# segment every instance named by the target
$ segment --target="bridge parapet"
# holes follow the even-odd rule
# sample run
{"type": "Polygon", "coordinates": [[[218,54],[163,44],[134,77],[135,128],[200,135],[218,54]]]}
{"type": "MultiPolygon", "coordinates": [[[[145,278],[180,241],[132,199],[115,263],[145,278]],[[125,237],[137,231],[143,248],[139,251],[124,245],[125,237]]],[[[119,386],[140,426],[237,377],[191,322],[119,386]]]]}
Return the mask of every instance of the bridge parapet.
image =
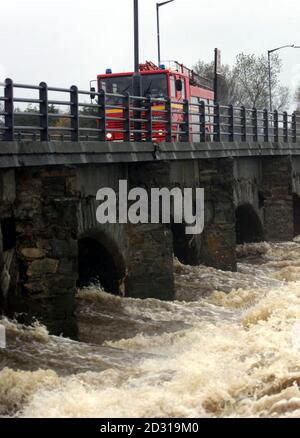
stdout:
{"type": "Polygon", "coordinates": [[[105,93],[104,91],[94,92],[92,97],[90,91],[80,90],[75,86],[68,88],[50,87],[44,81],[37,85],[16,84],[10,79],[6,79],[5,83],[0,83],[3,92],[0,99],[4,107],[0,114],[0,140],[10,141],[19,140],[29,140],[48,141],[52,140],[69,141],[106,141],[110,140],[123,141],[171,142],[175,141],[212,142],[251,142],[296,143],[300,137],[300,115],[296,112],[289,114],[285,112],[262,110],[254,108],[236,107],[229,105],[209,104],[203,101],[191,103],[187,101],[176,102],[164,97],[159,98],[105,93]],[[24,110],[24,104],[32,106],[24,110]],[[91,97],[93,98],[91,102],[87,101],[91,97]]]}

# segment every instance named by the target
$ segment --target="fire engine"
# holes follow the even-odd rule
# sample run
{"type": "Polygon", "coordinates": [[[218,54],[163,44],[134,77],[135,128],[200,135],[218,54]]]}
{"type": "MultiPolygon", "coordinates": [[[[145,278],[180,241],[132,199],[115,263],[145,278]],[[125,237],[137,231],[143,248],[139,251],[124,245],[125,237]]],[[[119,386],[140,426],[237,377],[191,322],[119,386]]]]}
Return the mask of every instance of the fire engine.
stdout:
{"type": "MultiPolygon", "coordinates": [[[[155,115],[162,114],[165,108],[163,99],[167,97],[171,98],[172,118],[174,126],[172,126],[172,140],[178,139],[178,126],[182,117],[179,114],[183,107],[183,102],[187,100],[190,105],[190,128],[189,139],[192,141],[200,141],[199,108],[200,102],[205,102],[208,109],[206,117],[206,131],[210,132],[210,128],[213,124],[213,116],[208,115],[213,112],[214,97],[213,81],[200,76],[195,72],[176,61],[167,61],[169,65],[162,65],[158,67],[152,62],[147,61],[145,64],[140,64],[139,69],[141,77],[141,89],[143,97],[149,97],[153,98],[152,113],[154,117],[153,128],[154,136],[153,141],[160,142],[165,140],[165,125],[155,119],[155,115]],[[160,98],[163,102],[158,102],[160,98]]],[[[118,97],[114,98],[114,93],[118,96],[127,93],[132,96],[133,94],[133,72],[121,73],[113,73],[109,68],[105,74],[101,74],[97,76],[98,90],[103,90],[108,94],[106,114],[108,119],[106,129],[107,140],[112,141],[122,141],[124,136],[122,129],[122,113],[125,109],[119,109],[118,106],[122,106],[122,100],[118,97]]]]}

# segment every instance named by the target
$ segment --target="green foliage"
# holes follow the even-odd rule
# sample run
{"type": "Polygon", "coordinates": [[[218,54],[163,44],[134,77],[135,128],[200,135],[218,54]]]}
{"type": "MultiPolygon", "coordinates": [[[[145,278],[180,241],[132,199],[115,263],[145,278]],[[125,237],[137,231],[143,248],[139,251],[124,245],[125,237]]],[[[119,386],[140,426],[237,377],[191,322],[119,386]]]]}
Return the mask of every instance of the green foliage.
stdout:
{"type": "MultiPolygon", "coordinates": [[[[40,116],[34,114],[39,114],[39,108],[30,104],[23,110],[19,109],[21,108],[16,108],[15,111],[15,122],[16,126],[27,126],[38,127],[40,123],[40,116]]],[[[59,110],[53,105],[49,105],[48,110],[49,114],[58,114],[59,110]]],[[[49,118],[49,126],[55,126],[56,124],[57,119],[55,118],[49,118]]]]}
{"type": "MultiPolygon", "coordinates": [[[[97,122],[95,119],[81,118],[80,123],[80,127],[83,128],[87,128],[96,129],[97,127],[97,122]]],[[[86,106],[87,107],[82,107],[80,114],[82,116],[93,116],[95,117],[99,115],[99,108],[94,108],[86,106]]]]}

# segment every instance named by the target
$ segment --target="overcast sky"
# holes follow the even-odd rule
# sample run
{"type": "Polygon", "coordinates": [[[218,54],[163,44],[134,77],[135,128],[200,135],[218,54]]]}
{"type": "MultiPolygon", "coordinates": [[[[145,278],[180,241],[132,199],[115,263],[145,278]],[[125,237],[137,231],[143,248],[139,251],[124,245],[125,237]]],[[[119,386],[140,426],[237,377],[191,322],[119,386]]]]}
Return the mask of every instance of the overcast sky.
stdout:
{"type": "MultiPolygon", "coordinates": [[[[26,83],[38,83],[43,80],[54,86],[68,86],[74,83],[87,90],[89,81],[110,66],[115,72],[132,70],[133,58],[133,0],[0,0],[1,19],[0,34],[1,47],[0,56],[0,80],[10,77],[19,82],[26,83]]],[[[162,59],[175,59],[191,66],[199,59],[206,61],[212,61],[214,48],[219,47],[222,51],[223,63],[233,63],[237,52],[264,54],[268,49],[287,44],[300,44],[300,0],[253,0],[249,1],[233,0],[176,0],[173,4],[167,5],[161,8],[162,59]]],[[[156,34],[156,0],[140,0],[140,59],[157,61],[156,34]]],[[[280,52],[284,67],[281,78],[284,83],[294,88],[300,81],[300,49],[287,49],[280,52]]]]}

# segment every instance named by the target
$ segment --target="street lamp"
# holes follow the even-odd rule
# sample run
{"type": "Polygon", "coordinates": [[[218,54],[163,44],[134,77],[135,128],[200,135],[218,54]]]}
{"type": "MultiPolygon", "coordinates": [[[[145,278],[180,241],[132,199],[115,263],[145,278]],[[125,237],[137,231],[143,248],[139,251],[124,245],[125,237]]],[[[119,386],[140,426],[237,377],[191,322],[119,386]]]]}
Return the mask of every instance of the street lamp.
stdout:
{"type": "Polygon", "coordinates": [[[140,96],[141,94],[141,77],[139,71],[139,0],[134,0],[134,55],[134,65],[133,86],[133,95],[136,96],[140,96]]]}
{"type": "Polygon", "coordinates": [[[271,54],[282,49],[287,48],[300,48],[300,46],[295,46],[295,44],[291,45],[287,45],[283,46],[270,50],[268,50],[268,61],[269,79],[269,92],[270,108],[270,112],[274,111],[273,110],[272,93],[272,86],[271,67],[271,54]]]}
{"type": "Polygon", "coordinates": [[[169,0],[161,3],[157,3],[156,5],[157,15],[157,31],[158,49],[158,66],[160,66],[161,62],[161,57],[160,40],[160,24],[159,11],[160,7],[161,7],[167,4],[176,1],[174,0],[169,0]]]}

